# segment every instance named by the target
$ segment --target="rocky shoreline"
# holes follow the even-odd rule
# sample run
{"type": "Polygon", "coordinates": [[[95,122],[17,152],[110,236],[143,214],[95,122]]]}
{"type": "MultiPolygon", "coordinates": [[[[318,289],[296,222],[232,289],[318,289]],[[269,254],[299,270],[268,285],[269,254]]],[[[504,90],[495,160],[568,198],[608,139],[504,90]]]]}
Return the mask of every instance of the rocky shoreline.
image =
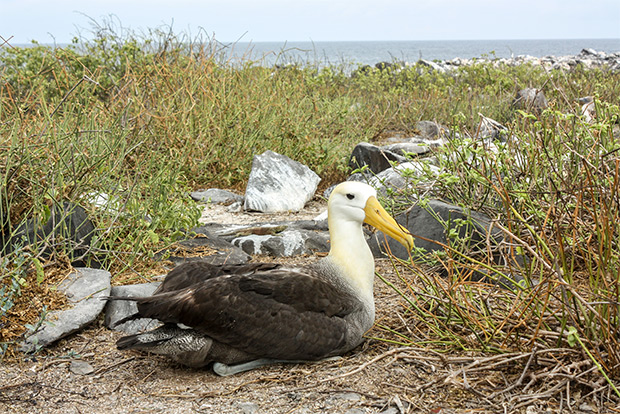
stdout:
{"type": "MultiPolygon", "coordinates": [[[[479,64],[491,64],[496,67],[505,66],[513,67],[527,64],[535,66],[541,66],[547,70],[560,70],[569,71],[581,66],[585,69],[599,69],[606,68],[613,72],[620,72],[620,51],[608,53],[588,48],[581,51],[578,55],[560,56],[555,56],[551,55],[542,57],[538,57],[527,55],[519,55],[508,58],[494,58],[493,56],[476,58],[456,58],[449,60],[432,60],[421,59],[416,62],[378,62],[374,67],[381,70],[388,69],[396,70],[416,65],[426,66],[441,73],[453,71],[461,67],[471,66],[479,64]]],[[[359,68],[363,72],[372,68],[368,65],[359,68]]]]}

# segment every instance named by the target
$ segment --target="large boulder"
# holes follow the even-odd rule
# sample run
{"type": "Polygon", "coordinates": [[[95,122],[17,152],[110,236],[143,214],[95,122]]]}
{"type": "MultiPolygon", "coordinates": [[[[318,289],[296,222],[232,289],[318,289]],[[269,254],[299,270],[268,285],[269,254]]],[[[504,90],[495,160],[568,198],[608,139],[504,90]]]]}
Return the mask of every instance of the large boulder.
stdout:
{"type": "Polygon", "coordinates": [[[44,321],[37,330],[26,338],[21,348],[23,352],[33,352],[75,332],[80,330],[95,320],[103,310],[106,303],[104,298],[110,295],[111,285],[110,286],[111,276],[109,272],[103,270],[86,268],[78,268],[58,285],[58,290],[67,296],[70,305],[68,309],[50,312],[46,315],[44,321]]]}
{"type": "Polygon", "coordinates": [[[246,189],[244,209],[269,213],[293,211],[300,211],[313,196],[321,178],[306,166],[283,155],[268,151],[254,157],[251,171],[246,189]]]}
{"type": "MultiPolygon", "coordinates": [[[[481,257],[483,252],[489,247],[493,250],[493,260],[495,264],[502,266],[522,266],[526,260],[524,256],[503,255],[498,247],[503,240],[503,233],[498,229],[492,226],[492,220],[483,213],[467,210],[460,207],[437,200],[430,200],[424,208],[418,205],[395,217],[396,221],[404,227],[414,236],[416,248],[411,254],[414,258],[422,258],[434,252],[444,251],[448,245],[464,252],[471,257],[481,257]]],[[[484,269],[473,271],[466,266],[455,264],[455,271],[464,272],[470,280],[491,282],[503,287],[512,289],[515,283],[522,283],[523,277],[517,272],[511,271],[507,272],[508,279],[488,272],[484,269]]],[[[401,244],[385,235],[380,231],[376,231],[369,240],[370,249],[376,257],[384,256],[388,253],[405,260],[409,258],[410,254],[401,244]]],[[[442,267],[438,272],[445,277],[449,274],[448,269],[442,267]]]]}
{"type": "MultiPolygon", "coordinates": [[[[415,247],[423,249],[427,252],[431,252],[444,250],[444,246],[455,242],[447,236],[451,234],[458,235],[458,239],[465,240],[468,248],[474,251],[486,248],[487,235],[491,241],[495,245],[504,238],[500,230],[491,227],[491,219],[482,213],[466,210],[460,207],[437,200],[429,200],[424,207],[416,205],[395,217],[396,221],[408,230],[415,237],[415,247]]],[[[379,256],[388,251],[397,257],[405,259],[409,258],[409,252],[399,243],[384,235],[381,231],[377,231],[369,242],[374,255],[379,256]]]]}
{"type": "Polygon", "coordinates": [[[352,169],[357,169],[366,166],[372,173],[376,174],[391,167],[393,163],[401,163],[406,161],[405,157],[389,150],[364,142],[363,142],[356,145],[351,154],[349,161],[349,167],[352,169]]]}

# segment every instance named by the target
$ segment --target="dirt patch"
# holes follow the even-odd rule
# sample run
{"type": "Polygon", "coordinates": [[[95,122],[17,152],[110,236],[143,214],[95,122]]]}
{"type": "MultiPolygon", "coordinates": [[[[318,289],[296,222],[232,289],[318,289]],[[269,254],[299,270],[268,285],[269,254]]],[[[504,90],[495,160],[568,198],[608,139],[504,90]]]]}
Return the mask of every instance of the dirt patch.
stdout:
{"type": "Polygon", "coordinates": [[[307,203],[303,210],[296,212],[268,213],[237,211],[232,211],[230,206],[215,204],[206,204],[200,219],[200,223],[237,224],[242,225],[247,224],[286,221],[311,220],[327,210],[327,206],[326,201],[319,197],[316,197],[307,203]]]}

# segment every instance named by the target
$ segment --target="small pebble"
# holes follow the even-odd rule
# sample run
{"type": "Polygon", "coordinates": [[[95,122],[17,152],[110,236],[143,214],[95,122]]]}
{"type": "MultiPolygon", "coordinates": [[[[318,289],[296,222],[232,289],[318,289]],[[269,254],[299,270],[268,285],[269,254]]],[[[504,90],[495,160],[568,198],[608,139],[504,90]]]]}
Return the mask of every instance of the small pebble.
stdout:
{"type": "Polygon", "coordinates": [[[254,414],[258,412],[259,408],[260,407],[256,404],[251,402],[238,402],[236,405],[240,412],[244,414],[254,414]]]}
{"type": "Polygon", "coordinates": [[[72,360],[69,368],[71,372],[77,375],[86,375],[90,374],[94,372],[94,369],[88,362],[80,360],[72,360]]]}

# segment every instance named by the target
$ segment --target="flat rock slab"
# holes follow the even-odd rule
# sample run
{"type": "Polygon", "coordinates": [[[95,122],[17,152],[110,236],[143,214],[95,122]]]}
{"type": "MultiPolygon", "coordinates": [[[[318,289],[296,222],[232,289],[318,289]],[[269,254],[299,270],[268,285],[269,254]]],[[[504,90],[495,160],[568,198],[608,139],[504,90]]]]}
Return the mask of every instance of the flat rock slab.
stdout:
{"type": "Polygon", "coordinates": [[[111,289],[110,281],[112,277],[108,271],[86,268],[76,268],[64,281],[59,284],[58,290],[66,295],[71,305],[69,309],[58,311],[53,311],[47,314],[44,322],[39,329],[25,340],[20,349],[24,352],[33,352],[77,331],[94,321],[103,310],[106,303],[102,298],[109,296],[111,289]]]}
{"type": "Polygon", "coordinates": [[[170,251],[170,257],[167,259],[178,265],[185,262],[198,260],[205,261],[215,265],[232,264],[246,264],[251,258],[243,250],[224,239],[209,233],[206,228],[204,226],[193,229],[195,232],[205,234],[205,236],[198,237],[181,241],[177,243],[170,251]]]}
{"type": "Polygon", "coordinates": [[[266,213],[293,211],[300,211],[313,196],[321,178],[306,166],[283,155],[270,151],[266,151],[262,154],[254,156],[251,170],[246,189],[244,210],[258,211],[266,213]]]}
{"type": "Polygon", "coordinates": [[[243,196],[239,195],[227,190],[211,188],[210,189],[202,190],[195,191],[190,193],[191,198],[198,202],[220,204],[228,205],[232,204],[236,202],[243,202],[244,199],[243,196]]]}
{"type": "Polygon", "coordinates": [[[327,220],[316,221],[312,220],[300,220],[298,221],[289,221],[265,223],[255,223],[251,225],[222,225],[215,223],[210,223],[196,229],[203,233],[208,233],[231,243],[250,255],[267,255],[277,257],[289,257],[299,255],[311,255],[316,253],[329,251],[329,238],[327,220]]]}
{"type": "Polygon", "coordinates": [[[329,252],[329,236],[327,232],[320,233],[301,229],[287,229],[273,235],[266,235],[252,234],[236,238],[231,242],[241,248],[247,253],[253,255],[267,255],[277,257],[289,257],[303,255],[310,255],[319,252],[329,252]]]}
{"type": "MultiPolygon", "coordinates": [[[[129,316],[136,314],[138,311],[136,303],[132,301],[118,300],[110,300],[106,308],[105,319],[105,325],[110,329],[127,333],[133,334],[156,328],[161,322],[148,318],[141,318],[118,324],[118,322],[129,316]]],[[[162,282],[152,282],[148,283],[112,287],[111,292],[111,297],[146,297],[151,295],[162,282]]]]}

